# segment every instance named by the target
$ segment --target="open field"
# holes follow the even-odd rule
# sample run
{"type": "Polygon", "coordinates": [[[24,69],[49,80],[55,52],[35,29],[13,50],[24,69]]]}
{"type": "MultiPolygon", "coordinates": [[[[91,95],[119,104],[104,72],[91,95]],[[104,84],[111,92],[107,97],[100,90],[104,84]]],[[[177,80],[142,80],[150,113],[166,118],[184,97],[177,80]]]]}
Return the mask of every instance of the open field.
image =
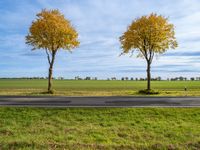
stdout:
{"type": "Polygon", "coordinates": [[[170,108],[139,108],[135,109],[121,108],[97,108],[69,108],[65,109],[20,108],[10,108],[0,107],[0,149],[60,149],[115,149],[171,149],[178,149],[182,150],[187,149],[200,149],[200,109],[196,108],[182,108],[178,109],[170,108]]]}
{"type": "MultiPolygon", "coordinates": [[[[54,95],[77,96],[124,96],[139,95],[137,90],[146,89],[146,81],[91,81],[87,81],[83,80],[79,81],[71,80],[53,80],[53,87],[56,91],[54,95]]],[[[0,79],[0,95],[44,95],[47,87],[47,80],[32,80],[12,79],[0,79]]],[[[152,81],[152,88],[160,91],[160,94],[157,96],[200,96],[200,81],[152,81]],[[184,90],[185,85],[189,91],[185,92],[184,90]]]]}

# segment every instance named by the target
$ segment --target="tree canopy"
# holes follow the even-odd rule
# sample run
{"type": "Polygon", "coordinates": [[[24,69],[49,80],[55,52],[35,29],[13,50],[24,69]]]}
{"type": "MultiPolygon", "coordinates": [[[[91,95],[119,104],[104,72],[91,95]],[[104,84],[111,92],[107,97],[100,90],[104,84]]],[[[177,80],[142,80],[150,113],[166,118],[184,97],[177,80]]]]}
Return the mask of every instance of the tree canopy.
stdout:
{"type": "Polygon", "coordinates": [[[26,37],[27,44],[33,46],[33,49],[46,49],[50,51],[56,51],[60,49],[63,49],[70,50],[78,46],[79,44],[78,38],[78,34],[74,28],[71,24],[69,20],[65,19],[64,15],[63,15],[57,10],[41,10],[43,11],[37,14],[37,20],[33,21],[31,26],[29,30],[29,34],[26,37]]]}
{"type": "Polygon", "coordinates": [[[134,50],[138,52],[138,57],[142,57],[151,62],[153,58],[155,53],[160,54],[164,53],[167,49],[173,49],[177,47],[178,45],[175,37],[174,26],[173,24],[168,23],[168,18],[165,17],[160,15],[155,14],[151,14],[146,16],[142,16],[141,18],[135,19],[124,34],[120,37],[121,47],[123,49],[123,53],[129,53],[130,51],[134,51],[134,50]]]}

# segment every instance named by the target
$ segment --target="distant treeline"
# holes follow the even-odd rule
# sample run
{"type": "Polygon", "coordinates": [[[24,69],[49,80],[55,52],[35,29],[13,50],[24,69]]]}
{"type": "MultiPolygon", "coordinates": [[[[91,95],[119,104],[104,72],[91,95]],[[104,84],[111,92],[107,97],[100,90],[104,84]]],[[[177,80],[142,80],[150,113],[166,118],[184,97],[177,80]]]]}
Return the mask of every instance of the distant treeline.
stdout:
{"type": "MultiPolygon", "coordinates": [[[[190,77],[190,78],[179,76],[181,77],[176,77],[172,78],[162,79],[161,77],[151,78],[152,81],[200,81],[200,77],[190,77]]],[[[108,80],[113,80],[130,81],[145,81],[148,79],[146,78],[137,78],[129,77],[131,78],[127,77],[122,77],[120,78],[113,77],[105,79],[108,80]]],[[[78,76],[77,76],[73,79],[67,79],[63,77],[52,78],[55,80],[98,80],[98,78],[96,77],[88,77],[90,76],[82,78],[78,76]]],[[[44,80],[45,79],[49,79],[46,77],[18,77],[14,78],[4,77],[5,78],[0,78],[1,79],[25,79],[29,80],[38,79],[44,80]]],[[[101,78],[100,80],[102,80],[101,78]]]]}
{"type": "MultiPolygon", "coordinates": [[[[163,79],[161,77],[151,78],[152,81],[165,81],[163,80],[167,81],[165,80],[170,81],[200,81],[200,77],[193,77],[189,78],[180,76],[180,77],[171,78],[163,79]]],[[[107,80],[115,80],[130,81],[145,81],[148,79],[146,78],[137,78],[129,77],[131,78],[127,77],[120,77],[122,78],[110,77],[112,78],[107,78],[107,80]]],[[[81,78],[78,76],[74,78],[76,79],[74,80],[98,80],[97,77],[91,77],[81,78]]]]}

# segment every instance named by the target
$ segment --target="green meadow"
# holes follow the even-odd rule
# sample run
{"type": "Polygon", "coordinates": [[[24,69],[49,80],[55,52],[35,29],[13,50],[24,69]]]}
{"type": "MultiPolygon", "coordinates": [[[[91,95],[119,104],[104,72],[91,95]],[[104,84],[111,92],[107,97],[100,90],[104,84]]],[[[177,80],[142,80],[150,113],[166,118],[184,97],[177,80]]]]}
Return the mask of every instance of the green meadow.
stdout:
{"type": "MultiPolygon", "coordinates": [[[[139,95],[138,91],[146,88],[146,81],[107,81],[99,80],[101,81],[87,80],[53,80],[53,88],[55,91],[54,95],[69,96],[135,96],[139,95]]],[[[0,79],[0,95],[46,95],[45,93],[47,90],[47,80],[35,80],[15,79],[0,79]]],[[[200,81],[151,81],[152,89],[158,90],[161,93],[156,96],[200,96],[200,81]],[[187,91],[184,90],[185,86],[187,89],[187,91]]]]}
{"type": "Polygon", "coordinates": [[[196,108],[115,108],[36,108],[14,108],[0,107],[0,149],[70,149],[74,150],[79,149],[103,149],[101,150],[110,149],[126,150],[133,149],[151,150],[160,149],[165,149],[196,150],[200,148],[200,109],[196,108]]]}

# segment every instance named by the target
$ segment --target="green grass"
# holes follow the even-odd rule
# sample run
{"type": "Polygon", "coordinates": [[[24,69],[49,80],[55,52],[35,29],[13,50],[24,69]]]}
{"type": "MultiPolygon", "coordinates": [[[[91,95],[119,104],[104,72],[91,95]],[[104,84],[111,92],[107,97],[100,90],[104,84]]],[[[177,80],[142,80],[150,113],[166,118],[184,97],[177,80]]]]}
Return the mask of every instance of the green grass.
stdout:
{"type": "Polygon", "coordinates": [[[187,149],[200,149],[200,109],[196,108],[182,108],[178,109],[172,108],[84,108],[65,108],[61,109],[49,108],[5,108],[0,107],[0,149],[78,149],[120,149],[118,150],[127,149],[178,149],[182,150],[187,149]]]}
{"type": "MultiPolygon", "coordinates": [[[[60,109],[52,108],[12,108],[0,107],[0,149],[88,149],[139,149],[178,149],[182,150],[187,149],[200,149],[200,109],[196,108],[133,108],[76,108],[64,108],[60,109]]],[[[81,81],[65,80],[63,81],[55,80],[53,85],[57,95],[80,96],[95,96],[138,95],[138,91],[146,87],[146,81],[81,81]]],[[[19,80],[0,80],[0,95],[43,95],[47,87],[47,80],[19,80]]],[[[160,96],[200,96],[200,82],[196,81],[159,81],[152,81],[152,88],[160,92],[160,96]],[[184,90],[185,85],[188,89],[187,94],[184,90]]]]}
{"type": "MultiPolygon", "coordinates": [[[[53,87],[56,91],[55,95],[79,96],[119,96],[136,95],[140,95],[138,91],[146,88],[146,81],[88,81],[82,80],[84,81],[66,80],[53,80],[53,87]]],[[[0,79],[0,95],[43,95],[47,88],[47,80],[33,80],[9,79],[11,80],[5,79],[0,79]]],[[[152,89],[159,90],[160,94],[157,96],[200,96],[200,81],[152,81],[152,89]],[[189,91],[185,92],[184,90],[185,85],[189,91]]]]}

